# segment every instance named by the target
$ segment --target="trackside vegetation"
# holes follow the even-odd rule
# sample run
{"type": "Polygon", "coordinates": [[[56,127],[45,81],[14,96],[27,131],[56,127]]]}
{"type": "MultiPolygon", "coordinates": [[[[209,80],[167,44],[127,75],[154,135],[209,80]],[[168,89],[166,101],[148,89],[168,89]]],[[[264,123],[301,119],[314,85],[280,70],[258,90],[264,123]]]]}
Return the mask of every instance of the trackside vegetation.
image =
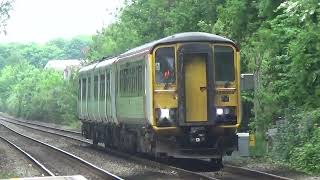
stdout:
{"type": "Polygon", "coordinates": [[[74,124],[76,120],[76,107],[77,91],[75,82],[76,76],[73,76],[67,81],[63,79],[63,74],[55,71],[49,70],[39,69],[26,62],[13,65],[8,65],[0,71],[0,106],[2,112],[7,112],[17,117],[22,117],[27,119],[38,120],[63,124],[74,124]]]}
{"type": "Polygon", "coordinates": [[[237,42],[241,49],[241,63],[242,73],[254,72],[256,89],[254,93],[254,98],[248,93],[243,97],[247,100],[251,99],[255,106],[254,117],[250,121],[250,131],[257,134],[258,139],[263,141],[267,138],[265,134],[269,128],[277,128],[277,133],[272,139],[272,143],[262,142],[257,143],[258,155],[278,161],[300,170],[311,173],[320,173],[319,157],[320,145],[319,125],[320,121],[320,5],[319,0],[260,0],[256,1],[250,0],[172,0],[132,0],[117,13],[118,20],[114,23],[103,29],[93,36],[93,43],[88,54],[89,59],[98,59],[104,56],[113,55],[144,43],[179,32],[190,31],[202,31],[225,36],[237,42]]]}
{"type": "Polygon", "coordinates": [[[81,124],[77,120],[76,112],[77,98],[77,69],[68,80],[63,80],[63,72],[59,72],[47,69],[43,69],[48,61],[54,59],[85,59],[85,53],[88,49],[89,45],[92,41],[90,36],[78,36],[71,39],[64,39],[60,38],[54,39],[44,44],[30,43],[16,43],[0,44],[0,112],[6,112],[17,117],[29,119],[69,125],[73,127],[77,127],[81,124]]]}
{"type": "Polygon", "coordinates": [[[320,48],[320,4],[318,0],[174,0],[133,0],[125,2],[124,6],[116,14],[116,22],[103,28],[92,37],[92,43],[69,46],[59,39],[43,46],[35,44],[6,44],[0,46],[0,110],[21,117],[67,124],[76,122],[77,77],[76,73],[69,81],[64,81],[59,73],[42,69],[48,59],[57,59],[77,57],[89,59],[93,61],[106,56],[113,56],[136,46],[180,32],[198,31],[216,34],[227,37],[237,42],[241,50],[241,73],[255,73],[255,91],[242,96],[245,101],[254,104],[250,126],[250,132],[257,134],[259,141],[256,155],[265,160],[271,159],[307,173],[320,174],[320,48]],[[277,128],[276,134],[272,136],[272,143],[266,141],[266,132],[271,128],[277,128]]]}

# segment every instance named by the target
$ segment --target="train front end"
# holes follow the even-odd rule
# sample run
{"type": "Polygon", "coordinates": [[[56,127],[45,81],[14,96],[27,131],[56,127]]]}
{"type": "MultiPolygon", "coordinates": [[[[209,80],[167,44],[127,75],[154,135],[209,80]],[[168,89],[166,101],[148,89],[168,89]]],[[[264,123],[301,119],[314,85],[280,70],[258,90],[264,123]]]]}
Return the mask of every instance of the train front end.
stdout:
{"type": "Polygon", "coordinates": [[[149,64],[152,75],[152,99],[152,103],[150,108],[153,112],[150,118],[155,137],[154,141],[155,149],[156,156],[168,156],[180,158],[204,158],[219,159],[226,154],[230,155],[233,151],[237,149],[237,139],[236,130],[240,123],[240,64],[239,51],[232,41],[216,36],[195,36],[187,36],[156,45],[149,57],[151,63],[149,64]]]}

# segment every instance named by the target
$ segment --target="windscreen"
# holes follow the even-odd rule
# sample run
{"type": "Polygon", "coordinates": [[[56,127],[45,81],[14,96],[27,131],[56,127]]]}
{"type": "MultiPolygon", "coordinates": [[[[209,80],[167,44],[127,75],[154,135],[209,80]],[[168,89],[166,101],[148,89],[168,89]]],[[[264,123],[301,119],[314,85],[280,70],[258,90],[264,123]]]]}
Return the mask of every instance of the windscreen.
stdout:
{"type": "Polygon", "coordinates": [[[214,52],[215,72],[215,77],[216,81],[233,81],[235,80],[234,57],[234,52],[233,48],[225,46],[215,46],[214,48],[214,52]]]}

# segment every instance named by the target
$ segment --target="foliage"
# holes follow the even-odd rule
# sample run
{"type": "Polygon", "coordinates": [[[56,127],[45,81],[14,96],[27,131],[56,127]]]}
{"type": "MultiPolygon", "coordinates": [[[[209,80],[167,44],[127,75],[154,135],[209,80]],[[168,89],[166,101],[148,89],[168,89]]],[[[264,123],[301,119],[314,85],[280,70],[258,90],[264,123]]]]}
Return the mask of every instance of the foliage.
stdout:
{"type": "Polygon", "coordinates": [[[91,38],[87,36],[78,36],[69,40],[61,39],[54,39],[44,44],[29,43],[25,44],[18,43],[0,44],[0,69],[7,65],[14,64],[20,61],[28,61],[33,65],[37,67],[44,67],[49,60],[54,59],[84,59],[89,47],[91,43],[91,38]]]}
{"type": "MultiPolygon", "coordinates": [[[[90,48],[88,56],[91,60],[96,60],[102,57],[117,54],[135,46],[179,32],[194,31],[210,32],[231,38],[240,45],[242,53],[241,72],[255,72],[255,90],[254,94],[255,116],[254,120],[250,123],[251,131],[256,131],[262,141],[268,128],[273,127],[279,119],[285,119],[285,125],[279,129],[279,135],[271,153],[281,161],[289,163],[296,168],[311,172],[320,172],[315,160],[319,161],[317,153],[319,149],[319,130],[314,127],[318,118],[315,114],[319,111],[320,97],[320,29],[319,25],[320,15],[320,4],[318,0],[261,0],[257,1],[249,0],[240,1],[236,0],[183,0],[179,1],[173,0],[158,1],[154,0],[132,0],[119,12],[117,21],[113,24],[104,28],[93,37],[93,43],[90,48]]],[[[251,94],[245,94],[242,99],[251,101],[251,94]]]]}
{"type": "Polygon", "coordinates": [[[5,171],[6,172],[0,171],[0,178],[3,179],[8,179],[14,177],[18,177],[17,173],[12,171],[13,172],[9,172],[5,171]]]}
{"type": "Polygon", "coordinates": [[[118,54],[128,49],[178,32],[187,31],[198,31],[211,32],[213,24],[215,23],[217,15],[217,6],[225,1],[223,0],[184,0],[178,1],[166,0],[162,1],[150,0],[134,0],[121,11],[117,22],[105,28],[104,28],[93,37],[93,43],[88,54],[88,58],[92,60],[96,60],[102,57],[118,54]]]}
{"type": "Polygon", "coordinates": [[[294,148],[290,153],[291,158],[290,159],[290,163],[295,167],[306,172],[320,172],[320,164],[319,166],[320,157],[319,153],[320,149],[320,130],[318,127],[311,135],[310,140],[302,145],[301,147],[294,147],[294,148]]]}
{"type": "Polygon", "coordinates": [[[19,117],[30,119],[40,120],[59,123],[71,123],[76,120],[76,87],[74,83],[76,77],[68,81],[65,81],[62,74],[54,71],[38,69],[26,62],[22,62],[13,66],[9,65],[4,68],[0,73],[0,87],[1,91],[0,95],[1,103],[1,110],[8,112],[19,117]]]}
{"type": "Polygon", "coordinates": [[[308,172],[320,172],[319,161],[320,161],[320,157],[318,154],[320,146],[320,130],[319,126],[320,120],[320,109],[318,108],[311,111],[301,110],[287,111],[289,112],[286,116],[285,120],[279,125],[278,129],[277,138],[275,139],[272,153],[273,157],[281,161],[287,162],[297,169],[302,170],[308,172]]]}
{"type": "Polygon", "coordinates": [[[282,162],[288,163],[293,167],[307,172],[320,173],[320,168],[317,163],[320,159],[318,153],[320,149],[320,134],[319,127],[320,111],[319,107],[320,101],[320,4],[318,0],[214,0],[131,0],[120,10],[114,23],[102,29],[92,38],[93,42],[87,37],[79,37],[68,41],[61,39],[55,39],[43,45],[32,43],[24,44],[14,43],[6,45],[0,45],[0,69],[5,66],[0,75],[0,108],[4,111],[9,111],[20,116],[29,118],[53,120],[74,119],[76,104],[75,81],[66,82],[55,72],[45,71],[35,68],[44,66],[49,59],[82,59],[88,50],[87,58],[97,60],[103,57],[116,55],[128,49],[178,32],[199,31],[213,33],[227,37],[237,42],[241,49],[241,71],[255,73],[255,90],[253,99],[251,93],[241,95],[246,103],[254,101],[254,108],[255,117],[250,123],[251,131],[256,131],[261,149],[255,154],[261,154],[265,145],[263,141],[266,130],[274,126],[281,121],[270,155],[282,162]]]}

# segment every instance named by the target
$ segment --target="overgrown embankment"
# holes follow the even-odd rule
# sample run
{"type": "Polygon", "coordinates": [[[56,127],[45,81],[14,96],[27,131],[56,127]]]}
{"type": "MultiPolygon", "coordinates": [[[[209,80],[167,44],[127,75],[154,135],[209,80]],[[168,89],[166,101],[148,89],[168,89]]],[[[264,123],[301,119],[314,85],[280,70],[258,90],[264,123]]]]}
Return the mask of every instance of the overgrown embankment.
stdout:
{"type": "Polygon", "coordinates": [[[25,62],[14,65],[8,65],[0,71],[0,103],[1,111],[9,113],[17,117],[21,117],[27,119],[38,120],[63,124],[75,124],[77,120],[76,113],[77,90],[76,77],[72,76],[69,80],[63,80],[63,74],[55,71],[43,69],[39,69],[25,62]]]}

